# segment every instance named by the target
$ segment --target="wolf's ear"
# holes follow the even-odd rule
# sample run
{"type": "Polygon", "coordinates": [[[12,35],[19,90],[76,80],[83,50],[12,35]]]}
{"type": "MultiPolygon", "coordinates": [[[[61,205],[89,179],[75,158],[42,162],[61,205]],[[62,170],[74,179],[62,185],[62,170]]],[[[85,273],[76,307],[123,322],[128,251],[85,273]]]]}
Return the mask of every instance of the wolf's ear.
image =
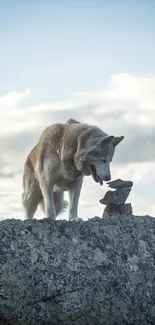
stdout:
{"type": "Polygon", "coordinates": [[[108,143],[112,141],[114,138],[114,136],[112,135],[108,136],[104,136],[102,139],[103,144],[104,143],[108,143]]]}
{"type": "Polygon", "coordinates": [[[112,142],[112,141],[114,138],[114,136],[110,135],[112,136],[107,135],[109,136],[103,136],[95,139],[94,143],[95,145],[99,145],[102,146],[103,145],[104,147],[105,142],[107,144],[111,142],[112,142]]]}
{"type": "Polygon", "coordinates": [[[114,145],[115,148],[124,138],[124,136],[119,136],[121,137],[114,137],[113,142],[112,140],[112,144],[114,145]]]}

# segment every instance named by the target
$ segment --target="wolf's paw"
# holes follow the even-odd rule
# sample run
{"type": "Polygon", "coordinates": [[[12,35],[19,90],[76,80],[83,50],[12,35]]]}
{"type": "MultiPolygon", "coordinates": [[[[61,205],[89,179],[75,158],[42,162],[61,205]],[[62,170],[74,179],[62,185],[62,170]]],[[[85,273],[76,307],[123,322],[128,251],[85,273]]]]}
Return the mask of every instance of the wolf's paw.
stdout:
{"type": "Polygon", "coordinates": [[[81,218],[77,217],[75,218],[70,218],[69,221],[71,221],[82,222],[84,220],[81,218]]]}

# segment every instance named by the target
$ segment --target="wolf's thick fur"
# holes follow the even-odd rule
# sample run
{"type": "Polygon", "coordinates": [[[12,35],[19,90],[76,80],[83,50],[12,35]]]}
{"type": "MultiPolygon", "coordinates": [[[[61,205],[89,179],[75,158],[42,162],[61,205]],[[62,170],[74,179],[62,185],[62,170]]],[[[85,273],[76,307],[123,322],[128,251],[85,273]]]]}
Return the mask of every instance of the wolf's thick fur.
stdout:
{"type": "Polygon", "coordinates": [[[24,190],[22,196],[22,200],[25,211],[26,218],[32,219],[39,204],[41,205],[45,213],[46,217],[54,219],[62,210],[64,206],[64,201],[63,197],[64,191],[68,191],[69,195],[69,220],[78,220],[78,203],[84,175],[92,175],[95,181],[100,183],[102,186],[103,180],[107,181],[111,179],[109,164],[112,160],[115,148],[118,143],[123,140],[123,136],[118,137],[110,136],[103,132],[100,128],[86,124],[70,119],[64,124],[55,124],[48,127],[45,130],[42,134],[37,145],[32,150],[28,156],[24,166],[23,185],[24,190]]]}

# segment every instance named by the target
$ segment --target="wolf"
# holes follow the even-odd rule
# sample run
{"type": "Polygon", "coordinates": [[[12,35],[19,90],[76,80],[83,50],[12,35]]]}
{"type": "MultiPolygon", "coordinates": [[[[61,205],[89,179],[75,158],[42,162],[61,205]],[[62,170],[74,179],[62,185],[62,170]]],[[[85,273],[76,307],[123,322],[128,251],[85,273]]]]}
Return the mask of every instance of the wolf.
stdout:
{"type": "Polygon", "coordinates": [[[63,211],[64,205],[64,191],[68,191],[69,197],[69,221],[80,220],[78,216],[78,204],[84,176],[92,176],[94,181],[103,185],[103,181],[108,181],[111,179],[110,164],[113,158],[116,146],[124,139],[124,136],[117,136],[109,135],[96,126],[80,122],[70,118],[65,124],[59,123],[48,126],[41,135],[39,141],[29,154],[24,165],[22,202],[25,212],[26,219],[32,219],[39,205],[41,206],[47,218],[54,219],[63,211]]]}

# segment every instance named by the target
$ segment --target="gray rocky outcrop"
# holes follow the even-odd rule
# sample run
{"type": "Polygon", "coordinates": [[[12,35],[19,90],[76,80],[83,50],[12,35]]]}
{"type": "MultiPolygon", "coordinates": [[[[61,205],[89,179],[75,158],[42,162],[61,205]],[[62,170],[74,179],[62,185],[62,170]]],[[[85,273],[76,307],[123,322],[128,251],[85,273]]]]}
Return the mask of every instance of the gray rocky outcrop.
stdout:
{"type": "Polygon", "coordinates": [[[137,325],[155,324],[155,219],[147,216],[141,217],[121,215],[104,219],[96,217],[85,222],[69,222],[64,220],[54,221],[45,219],[41,220],[24,221],[11,219],[0,222],[0,325],[111,325],[137,325]]]}

